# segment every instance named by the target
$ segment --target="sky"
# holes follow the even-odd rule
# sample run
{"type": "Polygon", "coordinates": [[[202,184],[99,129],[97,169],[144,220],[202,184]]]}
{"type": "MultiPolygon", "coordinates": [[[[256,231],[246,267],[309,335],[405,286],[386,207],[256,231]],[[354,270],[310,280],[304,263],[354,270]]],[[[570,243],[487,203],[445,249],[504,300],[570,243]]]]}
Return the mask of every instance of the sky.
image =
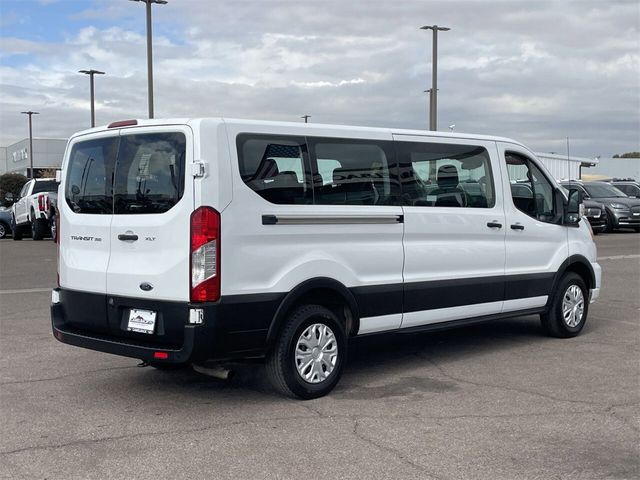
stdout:
{"type": "MultiPolygon", "coordinates": [[[[438,36],[438,128],[446,131],[451,124],[457,132],[507,136],[523,142],[535,151],[566,153],[566,137],[570,138],[571,155],[593,157],[640,150],[640,2],[636,0],[512,0],[504,1],[350,0],[169,0],[167,5],[153,5],[155,118],[215,116],[295,121],[305,114],[311,115],[309,122],[419,129],[428,128],[428,100],[424,90],[431,87],[432,34],[419,26],[437,24],[452,28],[438,36]]],[[[94,68],[107,73],[96,78],[96,121],[99,126],[117,120],[147,117],[147,94],[145,5],[127,0],[0,0],[0,147],[28,137],[27,118],[19,112],[34,109],[34,137],[65,138],[90,126],[89,79],[77,70],[94,68]]]]}

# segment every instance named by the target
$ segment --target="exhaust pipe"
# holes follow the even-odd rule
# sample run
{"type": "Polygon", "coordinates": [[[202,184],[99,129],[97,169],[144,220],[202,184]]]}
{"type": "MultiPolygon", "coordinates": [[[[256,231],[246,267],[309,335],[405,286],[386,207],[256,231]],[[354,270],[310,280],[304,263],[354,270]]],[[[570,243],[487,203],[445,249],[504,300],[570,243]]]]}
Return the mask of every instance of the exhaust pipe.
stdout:
{"type": "Polygon", "coordinates": [[[193,370],[199,373],[216,378],[223,380],[229,380],[233,377],[234,371],[230,370],[219,365],[209,367],[201,365],[192,364],[193,370]]]}

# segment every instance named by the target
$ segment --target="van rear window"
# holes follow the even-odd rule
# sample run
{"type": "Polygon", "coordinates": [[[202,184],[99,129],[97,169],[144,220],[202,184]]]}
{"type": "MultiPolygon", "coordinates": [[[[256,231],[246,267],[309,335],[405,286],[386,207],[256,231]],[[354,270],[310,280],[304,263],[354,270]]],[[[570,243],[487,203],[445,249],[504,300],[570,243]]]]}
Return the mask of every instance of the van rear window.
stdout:
{"type": "Polygon", "coordinates": [[[70,154],[65,191],[65,198],[68,204],[76,213],[99,214],[145,214],[166,212],[181,199],[184,191],[184,180],[186,141],[185,136],[181,133],[154,133],[150,134],[137,134],[89,140],[75,144],[70,154]]]}

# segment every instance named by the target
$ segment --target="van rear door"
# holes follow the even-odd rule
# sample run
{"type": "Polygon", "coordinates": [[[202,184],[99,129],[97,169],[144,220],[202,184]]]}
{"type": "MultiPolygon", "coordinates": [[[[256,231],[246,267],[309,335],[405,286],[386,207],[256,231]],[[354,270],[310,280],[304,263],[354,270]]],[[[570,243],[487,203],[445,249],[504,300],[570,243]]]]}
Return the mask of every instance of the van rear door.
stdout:
{"type": "Polygon", "coordinates": [[[111,253],[106,278],[106,291],[109,297],[131,297],[140,299],[189,302],[190,215],[193,210],[193,179],[186,169],[192,161],[192,130],[186,126],[162,126],[125,129],[121,131],[117,162],[114,169],[113,196],[113,216],[110,232],[111,253]]]}
{"type": "Polygon", "coordinates": [[[69,290],[102,294],[106,294],[106,275],[110,252],[110,232],[112,216],[112,190],[111,181],[119,143],[119,131],[110,131],[100,134],[95,134],[88,138],[83,136],[72,139],[67,149],[68,155],[65,166],[66,175],[62,182],[61,193],[65,196],[58,201],[58,208],[61,212],[59,236],[60,242],[59,277],[60,286],[69,290]]]}

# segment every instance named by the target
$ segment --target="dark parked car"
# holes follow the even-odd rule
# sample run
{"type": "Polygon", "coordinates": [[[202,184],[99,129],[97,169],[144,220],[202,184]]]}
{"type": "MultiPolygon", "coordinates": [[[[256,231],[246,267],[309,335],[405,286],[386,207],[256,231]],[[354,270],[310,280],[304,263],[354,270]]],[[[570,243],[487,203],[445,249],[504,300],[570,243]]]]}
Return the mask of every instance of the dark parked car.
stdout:
{"type": "Polygon", "coordinates": [[[585,209],[585,214],[594,233],[595,234],[606,231],[606,212],[604,204],[590,199],[585,199],[583,202],[585,209]]]}
{"type": "Polygon", "coordinates": [[[610,183],[630,197],[640,198],[640,183],[632,179],[614,179],[610,183]]]}
{"type": "Polygon", "coordinates": [[[607,182],[594,182],[566,181],[561,184],[568,189],[577,189],[583,192],[586,199],[591,199],[604,204],[606,212],[605,218],[606,222],[606,232],[611,232],[620,228],[631,228],[640,233],[640,199],[628,197],[624,192],[607,182]]]}
{"type": "Polygon", "coordinates": [[[11,211],[0,206],[0,239],[4,238],[11,233],[11,211]]]}

